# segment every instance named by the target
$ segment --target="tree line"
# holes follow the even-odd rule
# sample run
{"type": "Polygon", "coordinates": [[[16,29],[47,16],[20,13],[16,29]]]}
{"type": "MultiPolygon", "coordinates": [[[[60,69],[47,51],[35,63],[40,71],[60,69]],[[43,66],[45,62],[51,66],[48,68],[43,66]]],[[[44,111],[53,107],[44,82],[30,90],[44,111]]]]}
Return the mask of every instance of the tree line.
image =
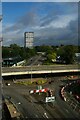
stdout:
{"type": "Polygon", "coordinates": [[[75,53],[80,53],[80,46],[71,45],[67,45],[53,46],[46,46],[44,45],[40,46],[36,46],[30,49],[31,48],[26,48],[18,46],[20,45],[15,44],[11,44],[9,47],[5,46],[2,47],[2,58],[17,57],[19,56],[20,57],[23,59],[27,60],[31,57],[36,55],[38,51],[39,52],[45,52],[45,58],[46,56],[45,64],[52,63],[52,59],[56,59],[59,55],[61,60],[61,61],[65,61],[66,64],[70,64],[74,63],[75,53]]]}

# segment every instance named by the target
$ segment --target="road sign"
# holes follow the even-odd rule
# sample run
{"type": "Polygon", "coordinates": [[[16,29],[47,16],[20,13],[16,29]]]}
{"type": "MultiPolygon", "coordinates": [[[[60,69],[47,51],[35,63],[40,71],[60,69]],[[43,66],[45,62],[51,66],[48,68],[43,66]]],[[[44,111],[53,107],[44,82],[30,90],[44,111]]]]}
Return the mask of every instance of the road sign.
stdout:
{"type": "Polygon", "coordinates": [[[38,87],[38,90],[41,90],[42,88],[42,86],[40,84],[38,87]]]}
{"type": "Polygon", "coordinates": [[[51,96],[53,97],[46,97],[46,102],[54,102],[55,100],[55,96],[51,96]]]}

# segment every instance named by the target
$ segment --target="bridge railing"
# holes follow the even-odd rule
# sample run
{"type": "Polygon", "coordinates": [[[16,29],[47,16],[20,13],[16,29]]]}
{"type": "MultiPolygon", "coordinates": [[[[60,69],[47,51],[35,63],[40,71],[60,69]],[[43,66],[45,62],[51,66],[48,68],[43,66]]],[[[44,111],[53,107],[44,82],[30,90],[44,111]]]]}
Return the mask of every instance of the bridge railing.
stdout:
{"type": "Polygon", "coordinates": [[[19,72],[24,71],[22,72],[31,71],[37,71],[44,70],[42,71],[47,70],[70,70],[74,69],[75,70],[79,70],[80,68],[78,65],[41,65],[39,66],[31,66],[17,67],[3,67],[2,70],[3,73],[10,72],[19,72]]]}

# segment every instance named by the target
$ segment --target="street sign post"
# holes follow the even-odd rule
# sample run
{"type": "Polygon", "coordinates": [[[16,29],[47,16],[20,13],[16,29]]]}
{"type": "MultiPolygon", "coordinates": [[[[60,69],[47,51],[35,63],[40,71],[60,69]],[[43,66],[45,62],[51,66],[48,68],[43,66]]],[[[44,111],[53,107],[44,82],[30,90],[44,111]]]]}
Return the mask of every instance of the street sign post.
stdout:
{"type": "MultiPolygon", "coordinates": [[[[42,86],[40,84],[38,87],[38,90],[41,90],[42,88],[42,86]]],[[[41,94],[39,91],[39,96],[41,94]]]]}
{"type": "Polygon", "coordinates": [[[41,90],[42,88],[42,86],[40,84],[38,87],[38,90],[41,90]]]}

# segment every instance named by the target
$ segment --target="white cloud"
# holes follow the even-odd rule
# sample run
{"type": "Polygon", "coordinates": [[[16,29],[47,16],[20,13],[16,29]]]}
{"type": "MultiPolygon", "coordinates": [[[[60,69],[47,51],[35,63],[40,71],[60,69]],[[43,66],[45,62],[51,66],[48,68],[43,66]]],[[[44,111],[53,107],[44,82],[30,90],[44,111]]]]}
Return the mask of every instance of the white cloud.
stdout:
{"type": "Polygon", "coordinates": [[[53,20],[49,25],[49,27],[52,26],[50,27],[59,28],[64,28],[68,26],[70,22],[76,20],[76,17],[78,16],[72,15],[73,16],[69,15],[59,15],[57,20],[53,20]]]}
{"type": "Polygon", "coordinates": [[[68,26],[71,21],[75,21],[78,17],[78,14],[67,14],[65,15],[56,15],[56,17],[52,16],[48,16],[48,18],[43,18],[41,22],[40,23],[40,29],[49,28],[50,28],[50,27],[55,29],[56,28],[64,28],[68,26]]]}
{"type": "Polygon", "coordinates": [[[0,22],[0,39],[2,36],[2,22],[0,22]]]}
{"type": "Polygon", "coordinates": [[[5,23],[1,26],[3,27],[3,31],[9,27],[12,27],[13,25],[13,23],[6,23],[8,24],[5,23]]]}
{"type": "Polygon", "coordinates": [[[22,34],[21,33],[19,34],[19,29],[16,29],[15,31],[7,31],[6,29],[9,27],[12,27],[13,26],[13,24],[8,24],[3,26],[3,45],[9,45],[9,44],[16,43],[17,40],[19,40],[22,37],[22,34]],[[6,30],[6,31],[5,30],[6,30]],[[4,31],[5,31],[5,32],[4,31]]]}

